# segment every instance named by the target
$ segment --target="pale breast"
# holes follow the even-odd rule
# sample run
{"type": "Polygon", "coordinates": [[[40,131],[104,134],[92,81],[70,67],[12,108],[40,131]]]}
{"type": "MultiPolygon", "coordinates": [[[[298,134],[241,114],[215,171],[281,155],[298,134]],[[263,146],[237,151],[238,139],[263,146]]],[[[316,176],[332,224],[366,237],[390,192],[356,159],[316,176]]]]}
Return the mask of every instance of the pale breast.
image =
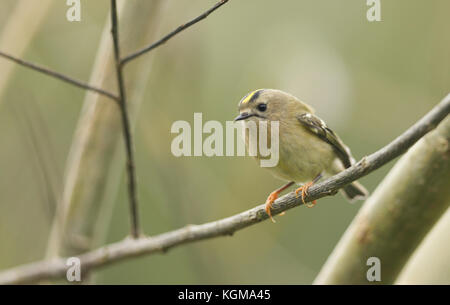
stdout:
{"type": "MultiPolygon", "coordinates": [[[[299,123],[288,125],[280,121],[279,130],[279,163],[274,167],[265,167],[275,176],[283,180],[290,181],[294,181],[298,183],[303,183],[311,181],[319,174],[330,168],[336,157],[331,146],[304,128],[299,123]]],[[[248,152],[249,144],[249,139],[244,130],[243,134],[248,152]]],[[[259,131],[258,129],[256,138],[259,138],[259,131]]],[[[255,158],[260,161],[260,155],[255,158]]],[[[268,133],[270,135],[270,124],[268,133]]],[[[258,121],[256,120],[256,124],[258,127],[258,121]]]]}
{"type": "Polygon", "coordinates": [[[311,181],[319,174],[323,172],[331,166],[336,157],[331,146],[307,130],[299,124],[293,128],[284,124],[280,124],[280,133],[279,158],[279,162],[277,166],[272,168],[268,168],[275,176],[288,181],[294,181],[298,183],[303,183],[311,181]]]}

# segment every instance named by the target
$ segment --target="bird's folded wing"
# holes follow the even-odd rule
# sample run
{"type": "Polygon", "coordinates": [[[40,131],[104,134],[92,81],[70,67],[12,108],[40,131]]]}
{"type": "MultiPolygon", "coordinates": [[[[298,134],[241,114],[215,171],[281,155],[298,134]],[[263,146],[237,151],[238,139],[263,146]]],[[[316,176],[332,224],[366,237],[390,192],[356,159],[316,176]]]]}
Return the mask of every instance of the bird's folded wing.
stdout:
{"type": "Polygon", "coordinates": [[[301,124],[318,137],[332,146],[336,154],[346,168],[350,167],[354,162],[349,149],[331,129],[327,127],[324,121],[312,114],[308,113],[303,113],[305,114],[298,115],[297,118],[301,124]]]}

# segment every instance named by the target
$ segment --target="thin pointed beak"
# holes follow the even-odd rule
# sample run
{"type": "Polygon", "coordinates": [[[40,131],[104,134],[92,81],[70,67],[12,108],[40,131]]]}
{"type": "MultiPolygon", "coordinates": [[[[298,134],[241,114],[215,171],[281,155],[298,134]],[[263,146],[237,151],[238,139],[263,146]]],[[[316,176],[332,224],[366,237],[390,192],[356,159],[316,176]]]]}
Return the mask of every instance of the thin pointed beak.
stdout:
{"type": "Polygon", "coordinates": [[[255,115],[247,112],[242,112],[244,113],[240,113],[234,120],[235,121],[244,120],[250,117],[254,116],[255,115]]]}

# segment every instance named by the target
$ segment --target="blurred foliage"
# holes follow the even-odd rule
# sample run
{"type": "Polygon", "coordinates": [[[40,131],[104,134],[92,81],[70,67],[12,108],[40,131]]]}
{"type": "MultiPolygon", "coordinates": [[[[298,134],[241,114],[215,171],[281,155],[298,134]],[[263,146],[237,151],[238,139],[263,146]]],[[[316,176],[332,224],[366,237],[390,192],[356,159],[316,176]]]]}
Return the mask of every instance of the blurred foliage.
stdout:
{"type": "MultiPolygon", "coordinates": [[[[135,139],[141,215],[145,234],[152,235],[193,223],[201,223],[228,216],[262,203],[270,192],[282,184],[248,157],[174,157],[170,151],[172,123],[177,120],[193,121],[193,112],[202,112],[204,120],[230,121],[237,115],[237,102],[249,91],[259,88],[276,88],[287,91],[314,106],[319,114],[349,145],[357,159],[383,146],[412,124],[449,92],[450,78],[450,38],[448,34],[450,2],[445,0],[427,1],[382,1],[382,22],[367,22],[365,1],[299,0],[274,1],[264,0],[232,1],[208,18],[156,50],[151,75],[136,127],[135,139]]],[[[84,91],[18,66],[7,90],[0,98],[0,269],[43,258],[50,226],[51,205],[60,195],[63,170],[84,95],[84,91]],[[57,188],[56,192],[49,189],[49,183],[57,188]]],[[[194,284],[261,283],[311,283],[362,203],[350,205],[340,195],[322,199],[314,209],[297,208],[278,218],[277,224],[265,222],[227,237],[176,248],[163,255],[145,257],[117,264],[101,270],[97,279],[101,283],[190,283],[194,284]]],[[[82,79],[88,79],[102,28],[109,12],[109,0],[90,1],[82,0],[82,23],[69,23],[65,18],[65,1],[55,2],[44,24],[23,57],[82,79]]],[[[160,28],[164,34],[212,6],[214,1],[197,0],[183,1],[170,0],[160,28]]],[[[129,228],[126,189],[123,178],[107,242],[117,241],[126,235],[129,228]]],[[[390,168],[390,164],[360,181],[372,191],[390,168]]],[[[4,23],[16,0],[1,0],[0,5],[0,27],[4,23]]],[[[125,51],[127,42],[134,37],[121,37],[125,51]]],[[[140,65],[138,60],[129,65],[140,65]]]]}

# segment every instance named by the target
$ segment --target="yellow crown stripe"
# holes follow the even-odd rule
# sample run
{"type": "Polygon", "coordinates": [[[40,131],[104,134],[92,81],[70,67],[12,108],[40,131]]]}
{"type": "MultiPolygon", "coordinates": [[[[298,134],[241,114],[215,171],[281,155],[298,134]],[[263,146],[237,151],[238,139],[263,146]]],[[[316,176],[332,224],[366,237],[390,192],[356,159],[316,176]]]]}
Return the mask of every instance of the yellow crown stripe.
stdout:
{"type": "Polygon", "coordinates": [[[242,102],[242,104],[245,104],[249,102],[255,93],[259,91],[260,89],[256,90],[255,90],[248,95],[242,102]]]}

